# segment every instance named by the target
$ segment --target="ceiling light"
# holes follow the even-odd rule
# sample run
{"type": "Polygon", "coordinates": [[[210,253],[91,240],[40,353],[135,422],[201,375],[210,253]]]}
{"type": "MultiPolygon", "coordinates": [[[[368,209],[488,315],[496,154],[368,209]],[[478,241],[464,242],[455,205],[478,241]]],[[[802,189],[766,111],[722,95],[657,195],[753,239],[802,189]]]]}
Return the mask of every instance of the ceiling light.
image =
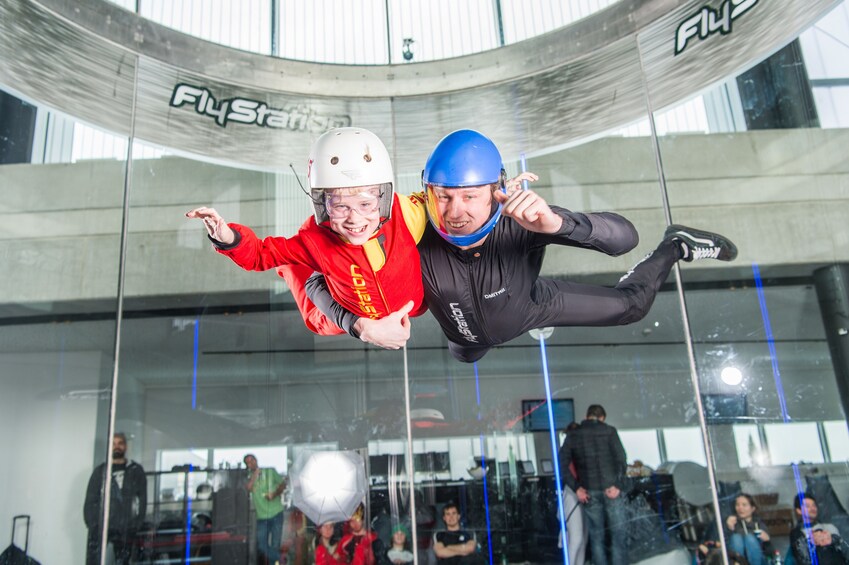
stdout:
{"type": "Polygon", "coordinates": [[[724,368],[723,368],[720,375],[721,379],[724,383],[732,386],[736,386],[741,384],[743,377],[742,373],[737,367],[729,366],[724,368]]]}

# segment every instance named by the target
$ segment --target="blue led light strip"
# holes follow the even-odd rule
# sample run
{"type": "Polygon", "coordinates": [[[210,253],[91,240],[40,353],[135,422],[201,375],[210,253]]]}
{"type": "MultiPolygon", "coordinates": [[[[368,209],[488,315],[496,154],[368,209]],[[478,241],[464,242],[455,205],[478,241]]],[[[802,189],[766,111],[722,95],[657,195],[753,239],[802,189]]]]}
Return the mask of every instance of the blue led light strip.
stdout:
{"type": "Polygon", "coordinates": [[[552,458],[555,474],[555,490],[557,494],[557,502],[559,510],[560,532],[563,555],[563,561],[565,565],[569,565],[568,546],[568,538],[566,528],[566,520],[562,489],[561,472],[558,453],[559,449],[557,437],[557,432],[555,429],[549,372],[547,362],[547,356],[545,346],[545,339],[541,333],[539,338],[541,358],[545,388],[546,400],[549,423],[549,428],[552,451],[552,458]]]}
{"type": "Polygon", "coordinates": [[[758,265],[753,262],[752,267],[763,321],[766,339],[768,345],[773,372],[774,379],[776,386],[783,421],[786,423],[791,422],[787,411],[785,395],[779,369],[774,339],[763,289],[762,281],[758,265]]]}
{"type": "MultiPolygon", "coordinates": [[[[788,424],[791,420],[787,411],[786,398],[780,374],[774,340],[763,288],[762,278],[757,264],[753,262],[752,267],[767,343],[769,350],[775,384],[780,406],[783,422],[788,424]]],[[[810,528],[811,524],[804,503],[805,489],[803,485],[797,464],[793,463],[792,465],[797,493],[800,502],[804,528],[810,528]]],[[[809,536],[807,542],[812,565],[818,565],[816,550],[809,536]]]]}
{"type": "MultiPolygon", "coordinates": [[[[490,565],[493,565],[493,554],[489,504],[487,482],[486,454],[485,439],[483,434],[480,434],[480,440],[482,459],[482,466],[484,471],[483,480],[483,484],[487,532],[487,540],[489,561],[490,565]]],[[[473,362],[473,366],[475,377],[477,405],[478,409],[477,417],[479,421],[482,419],[481,409],[480,384],[477,362],[473,362]]]]}

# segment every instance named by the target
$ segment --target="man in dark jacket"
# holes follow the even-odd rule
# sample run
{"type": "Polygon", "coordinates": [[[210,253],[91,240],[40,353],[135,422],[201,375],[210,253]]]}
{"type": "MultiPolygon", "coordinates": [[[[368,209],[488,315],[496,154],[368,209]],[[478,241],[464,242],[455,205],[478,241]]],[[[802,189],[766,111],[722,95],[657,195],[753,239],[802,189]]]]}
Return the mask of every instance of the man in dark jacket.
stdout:
{"type": "Polygon", "coordinates": [[[823,523],[818,520],[818,509],[816,501],[813,495],[806,493],[801,497],[795,497],[794,504],[795,511],[798,522],[790,534],[790,547],[796,563],[800,565],[809,565],[814,562],[823,565],[844,565],[849,564],[849,543],[841,537],[836,527],[829,523],[823,523]],[[802,497],[804,501],[804,510],[802,506],[802,497]]]}
{"type": "MultiPolygon", "coordinates": [[[[115,433],[112,440],[112,463],[109,517],[107,540],[114,550],[115,563],[119,565],[129,563],[131,558],[134,539],[145,518],[147,499],[147,488],[145,472],[141,465],[126,458],[127,443],[126,436],[122,433],[115,433]]],[[[87,552],[86,565],[100,564],[103,505],[107,464],[104,462],[94,469],[89,481],[84,506],[84,518],[88,531],[87,552]]]]}
{"type": "Polygon", "coordinates": [[[608,565],[606,546],[611,547],[610,562],[614,565],[623,565],[627,563],[627,542],[625,497],[626,475],[626,454],[615,428],[605,423],[606,413],[602,405],[592,405],[588,408],[586,418],[577,429],[570,432],[559,453],[560,469],[567,469],[574,461],[577,478],[568,472],[561,473],[564,483],[572,488],[583,505],[588,524],[590,546],[594,565],[608,565]],[[605,539],[609,535],[609,544],[605,539]]]}

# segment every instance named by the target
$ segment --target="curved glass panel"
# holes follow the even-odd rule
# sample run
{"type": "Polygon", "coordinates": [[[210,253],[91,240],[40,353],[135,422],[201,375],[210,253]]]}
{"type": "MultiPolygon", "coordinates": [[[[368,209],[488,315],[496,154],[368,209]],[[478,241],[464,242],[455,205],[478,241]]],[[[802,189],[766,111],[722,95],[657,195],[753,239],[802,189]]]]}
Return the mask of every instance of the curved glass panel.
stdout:
{"type": "MultiPolygon", "coordinates": [[[[116,420],[139,436],[151,495],[148,506],[150,528],[141,539],[141,561],[230,559],[241,564],[263,559],[313,563],[317,524],[336,503],[331,497],[345,497],[348,515],[360,501],[365,503],[365,520],[387,540],[389,529],[405,517],[409,506],[403,489],[405,441],[403,353],[373,349],[347,336],[319,337],[307,330],[286,282],[274,272],[248,272],[214,251],[201,221],[184,217],[187,210],[211,205],[227,220],[251,227],[259,236],[292,236],[313,211],[293,174],[242,169],[173,156],[133,160],[133,186],[129,218],[127,299],[122,330],[120,397],[127,399],[116,412],[116,420]],[[353,457],[366,471],[352,494],[348,468],[334,463],[309,464],[331,453],[353,457]],[[263,477],[283,477],[282,493],[265,484],[246,491],[251,482],[244,457],[255,455],[263,477]],[[327,496],[325,508],[311,496],[303,498],[310,487],[327,496]],[[262,535],[274,532],[269,542],[262,535]]],[[[294,165],[303,178],[309,146],[304,142],[302,160],[294,165]]],[[[331,517],[339,535],[348,530],[344,519],[331,517]]],[[[141,122],[151,119],[142,108],[136,118],[141,122]]]]}
{"type": "MultiPolygon", "coordinates": [[[[705,462],[695,411],[681,314],[672,282],[662,285],[646,318],[618,328],[613,320],[603,321],[605,302],[587,288],[610,287],[658,245],[665,230],[663,203],[651,139],[611,133],[552,153],[528,157],[525,166],[541,178],[530,186],[550,203],[585,213],[615,212],[633,222],[641,237],[635,250],[615,258],[589,250],[549,245],[542,274],[559,284],[576,283],[591,287],[563,287],[563,298],[535,297],[562,320],[583,327],[557,327],[541,341],[526,333],[492,349],[475,364],[458,362],[443,348],[448,343],[431,321],[414,321],[410,350],[412,372],[410,384],[419,416],[413,415],[414,451],[434,458],[447,451],[450,467],[443,473],[417,473],[416,482],[426,511],[420,511],[420,544],[427,543],[438,556],[440,538],[431,534],[446,530],[449,501],[458,505],[464,529],[476,538],[478,559],[488,562],[566,562],[560,545],[560,516],[570,532],[571,562],[583,562],[593,543],[592,562],[604,562],[603,551],[612,562],[636,562],[666,554],[669,559],[688,561],[685,527],[690,519],[680,501],[682,497],[710,495],[707,475],[690,473],[690,461],[705,462]],[[590,441],[598,421],[585,421],[591,405],[601,405],[618,435],[590,441]],[[558,480],[563,481],[571,463],[586,474],[568,482],[589,492],[590,503],[577,504],[574,490],[566,489],[558,497],[558,480]],[[599,473],[589,459],[600,458],[616,472],[599,473]],[[567,432],[565,427],[574,421],[583,431],[567,432]],[[593,312],[579,323],[584,307],[593,312]],[[608,448],[621,444],[623,453],[608,448]]],[[[525,276],[522,258],[506,256],[490,269],[510,274],[503,289],[473,285],[468,292],[476,299],[454,305],[457,323],[476,324],[500,299],[526,301],[526,311],[536,311],[532,299],[522,296],[515,278],[525,276]]],[[[640,67],[635,43],[623,75],[639,77],[640,67]]],[[[489,317],[490,327],[522,323],[522,313],[514,313],[515,319],[489,317]]],[[[509,177],[523,170],[519,154],[506,163],[509,177]]],[[[599,81],[583,86],[604,91],[617,86],[599,81]]],[[[643,92],[633,93],[623,104],[644,99],[643,92]]],[[[480,268],[470,255],[469,271],[480,268]]],[[[512,247],[499,240],[503,255],[512,247]]],[[[457,272],[438,276],[464,278],[457,272]]]]}
{"type": "MultiPolygon", "coordinates": [[[[12,526],[12,543],[28,550],[30,557],[46,561],[59,554],[76,563],[84,563],[87,555],[99,559],[103,498],[99,488],[109,447],[108,434],[116,332],[116,315],[127,138],[110,136],[109,158],[72,161],[72,155],[108,150],[75,139],[75,132],[93,131],[88,125],[16,96],[0,83],[0,184],[3,188],[2,225],[3,300],[0,309],[0,433],[4,461],[17,463],[4,466],[0,491],[0,520],[12,526]]],[[[116,99],[102,101],[110,110],[131,113],[116,99]]]]}
{"type": "MultiPolygon", "coordinates": [[[[845,304],[845,200],[841,188],[845,160],[832,153],[844,133],[845,109],[838,104],[846,77],[846,6],[841,5],[799,37],[780,45],[772,55],[734,74],[704,100],[726,99],[723,104],[705,104],[709,128],[699,135],[663,135],[659,140],[673,221],[721,232],[737,244],[741,255],[725,268],[707,260],[682,269],[688,316],[711,450],[726,548],[745,555],[750,563],[776,558],[808,562],[823,559],[825,542],[809,547],[804,539],[812,523],[832,523],[843,532],[849,471],[845,451],[847,395],[845,355],[840,335],[845,304]],[[816,507],[804,513],[793,506],[805,492],[816,497],[816,507]],[[756,519],[749,521],[752,501],[756,519]]],[[[707,506],[698,510],[694,540],[706,546],[721,539],[707,506]]],[[[734,35],[707,41],[736,41],[734,35]]]]}
{"type": "MultiPolygon", "coordinates": [[[[440,83],[432,93],[279,92],[268,85],[267,58],[239,70],[227,60],[189,72],[152,48],[139,62],[116,47],[27,0],[8,0],[0,5],[0,131],[0,186],[4,186],[4,302],[0,306],[3,454],[26,465],[25,479],[8,469],[0,496],[5,519],[30,515],[29,554],[47,563],[52,554],[90,562],[313,563],[335,542],[342,562],[375,565],[397,560],[433,564],[459,550],[468,563],[690,562],[698,554],[734,549],[755,565],[760,557],[814,561],[806,536],[822,547],[848,529],[847,328],[844,185],[847,10],[843,4],[819,22],[801,3],[730,2],[692,12],[685,2],[626,37],[583,58],[565,48],[563,65],[545,63],[518,82],[502,81],[454,91],[440,83]],[[448,268],[437,262],[443,240],[422,240],[425,278],[458,284],[481,263],[484,273],[461,294],[432,283],[430,313],[414,319],[406,350],[382,350],[345,335],[316,336],[303,323],[298,293],[274,272],[245,271],[214,251],[200,220],[185,218],[187,210],[205,205],[262,236],[294,236],[313,210],[301,189],[310,145],[325,129],[345,125],[368,127],[384,140],[394,161],[400,195],[418,191],[427,150],[443,135],[460,127],[479,127],[500,146],[508,176],[526,169],[541,177],[531,186],[544,200],[590,216],[573,216],[572,246],[551,244],[541,270],[546,283],[530,288],[538,265],[520,263],[535,252],[494,236],[448,268]],[[596,254],[605,241],[601,212],[613,212],[633,223],[641,240],[596,254]],[[735,262],[721,263],[692,227],[723,233],[740,248],[735,262]],[[483,339],[503,334],[474,364],[454,358],[465,335],[483,339]],[[719,84],[694,85],[708,55],[719,84]],[[394,558],[387,553],[399,528],[407,539],[394,558]],[[749,48],[771,56],[750,63],[749,48]],[[672,268],[681,255],[701,260],[672,268]],[[532,326],[558,326],[551,331],[527,332],[532,326]],[[814,496],[796,511],[800,493],[814,496]],[[686,225],[665,236],[669,222],[686,225]],[[108,516],[105,538],[97,523],[108,516]]],[[[358,64],[431,60],[489,49],[553,29],[587,13],[545,2],[432,3],[433,14],[401,1],[372,3],[380,25],[367,22],[345,2],[280,2],[194,3],[205,17],[193,20],[182,3],[140,2],[142,16],[235,48],[297,58],[358,64]]],[[[26,520],[15,521],[12,543],[27,545],[26,520]]],[[[318,73],[308,84],[362,84],[318,73]]],[[[188,40],[172,52],[188,53],[202,44],[188,40]]],[[[581,3],[590,12],[611,3],[581,3]]]]}

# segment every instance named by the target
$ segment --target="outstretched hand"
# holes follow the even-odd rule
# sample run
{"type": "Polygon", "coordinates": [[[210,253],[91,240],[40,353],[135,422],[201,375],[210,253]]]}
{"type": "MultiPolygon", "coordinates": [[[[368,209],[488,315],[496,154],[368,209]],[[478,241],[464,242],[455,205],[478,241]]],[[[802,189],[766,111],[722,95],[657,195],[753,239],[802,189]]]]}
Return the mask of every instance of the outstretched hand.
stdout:
{"type": "Polygon", "coordinates": [[[533,173],[525,172],[506,182],[507,194],[497,190],[493,193],[496,201],[502,204],[502,215],[513,218],[516,222],[529,231],[540,233],[555,233],[562,227],[562,218],[553,212],[545,200],[536,193],[530,190],[521,190],[521,182],[527,180],[532,182],[538,180],[538,176],[533,173]]]}
{"type": "Polygon", "coordinates": [[[362,341],[387,349],[399,349],[405,345],[410,336],[411,324],[409,314],[414,306],[414,302],[410,301],[400,309],[380,319],[374,320],[366,318],[361,318],[355,323],[354,327],[358,332],[362,341]]]}
{"type": "Polygon", "coordinates": [[[196,218],[202,220],[210,237],[222,243],[227,244],[233,243],[235,239],[235,235],[233,231],[227,224],[214,208],[204,207],[200,207],[189,211],[185,214],[187,218],[196,218]]]}

